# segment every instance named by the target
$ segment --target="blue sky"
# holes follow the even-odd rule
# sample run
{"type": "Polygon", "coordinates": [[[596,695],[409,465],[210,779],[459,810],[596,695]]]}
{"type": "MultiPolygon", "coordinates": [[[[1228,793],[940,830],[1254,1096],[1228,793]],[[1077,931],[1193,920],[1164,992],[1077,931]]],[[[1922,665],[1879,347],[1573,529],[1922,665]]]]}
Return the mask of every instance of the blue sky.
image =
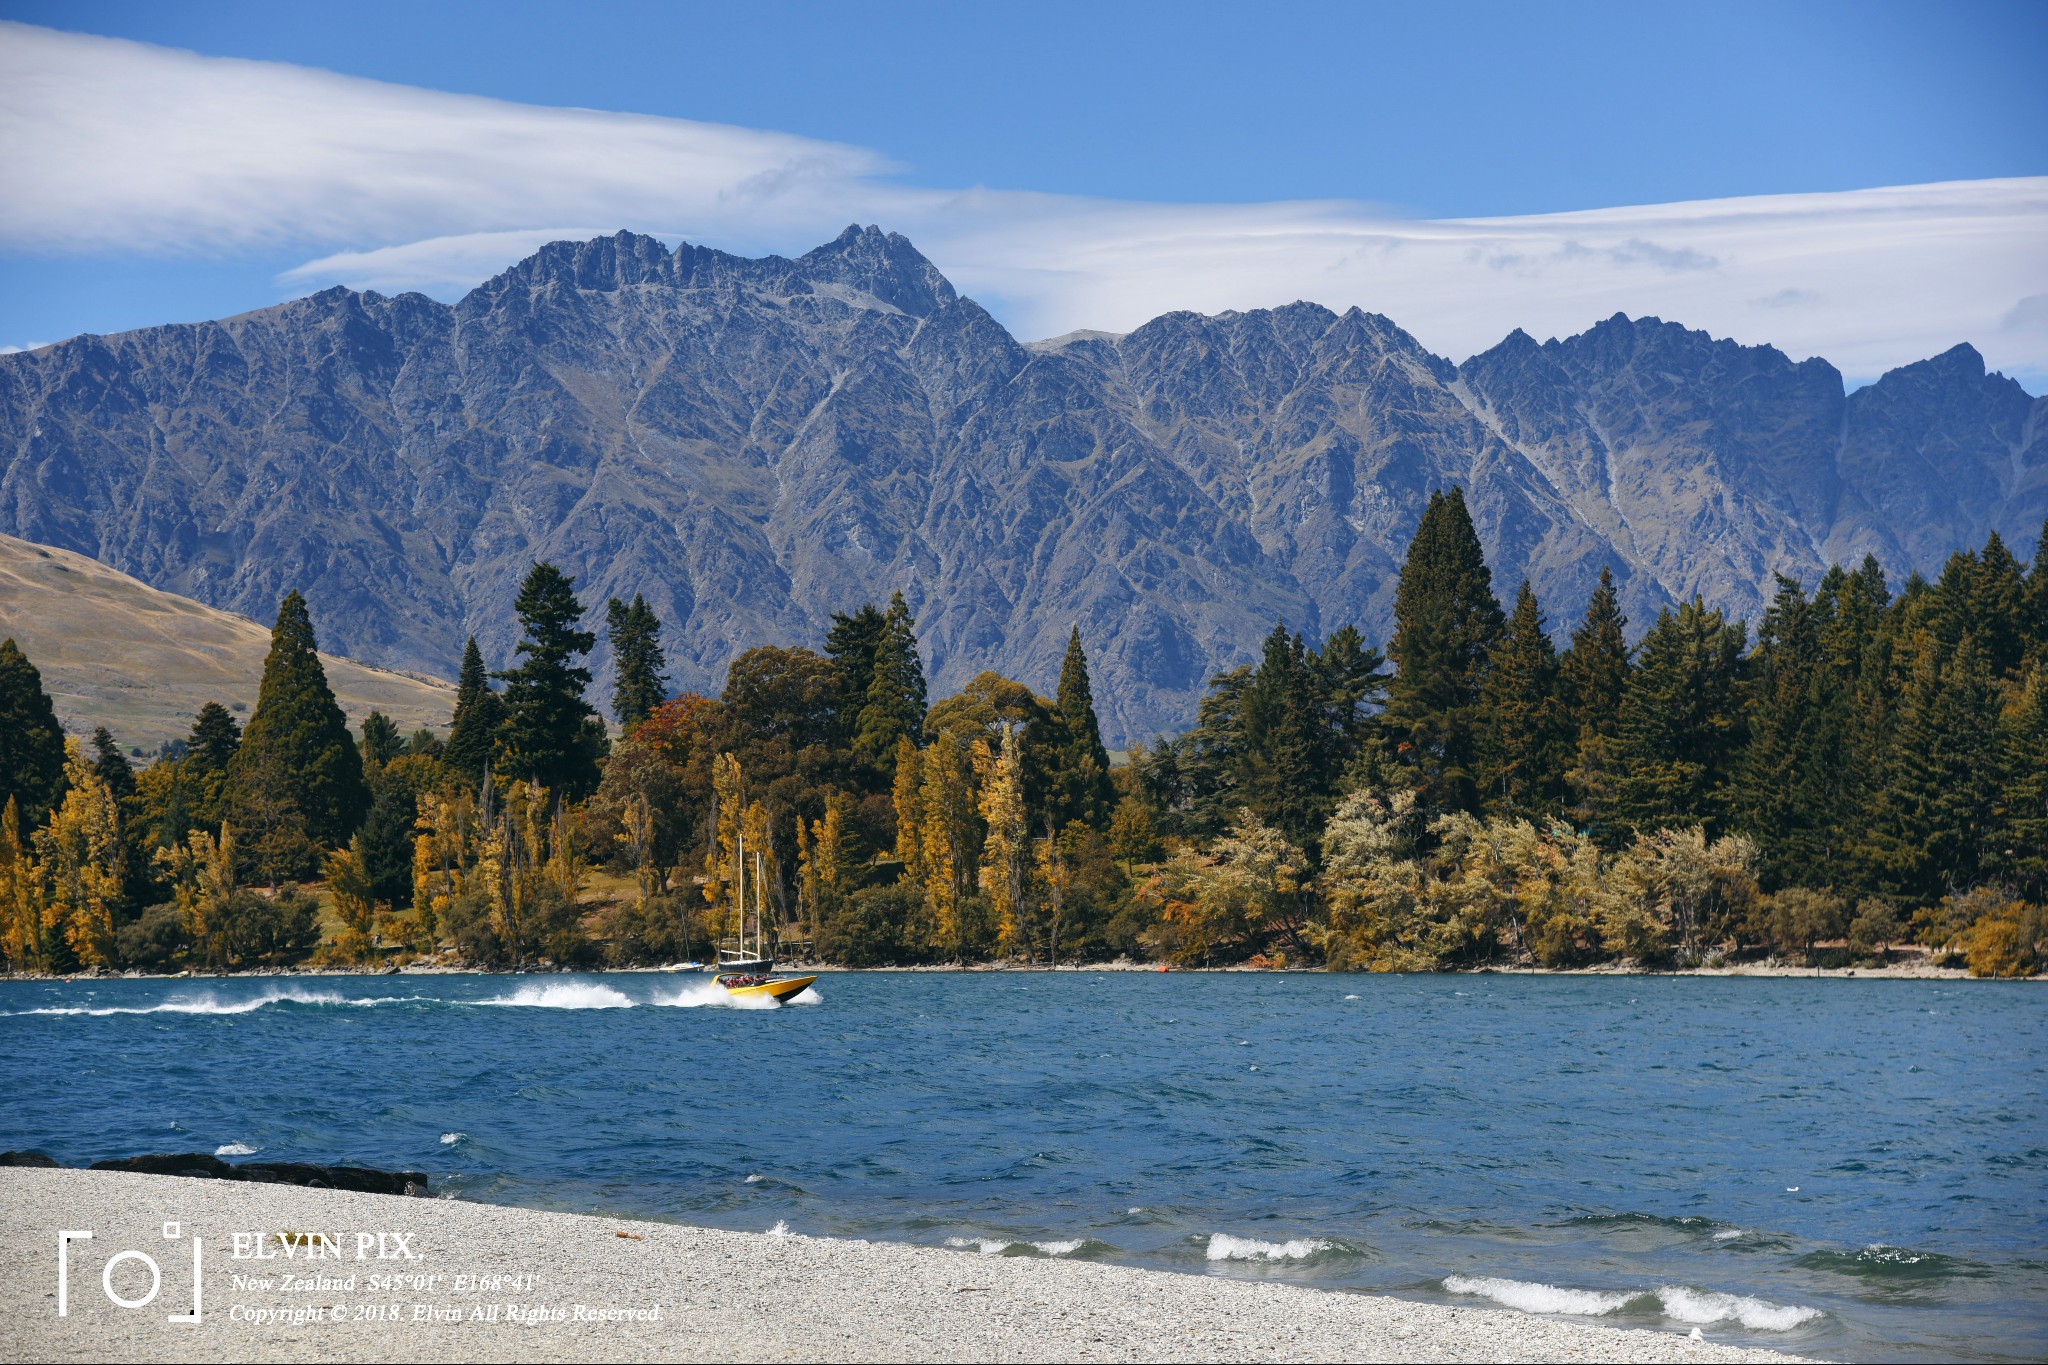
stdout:
{"type": "MultiPolygon", "coordinates": [[[[1816,196],[1894,186],[2048,175],[2048,3],[1608,5],[972,5],[132,4],[0,3],[0,19],[529,105],[596,109],[765,130],[862,150],[872,164],[846,169],[850,185],[953,193],[978,187],[1118,205],[1214,206],[1343,201],[1358,215],[1415,221],[1526,216],[1746,196],[1816,196]]],[[[54,213],[32,231],[0,232],[0,345],[226,314],[326,282],[297,270],[311,260],[490,230],[633,226],[746,250],[800,250],[815,242],[832,203],[748,220],[595,192],[486,219],[425,211],[412,234],[398,209],[371,224],[325,209],[269,231],[100,232],[86,202],[74,236],[54,213]]],[[[1014,325],[1129,325],[1127,313],[1172,297],[1173,281],[1106,291],[1100,320],[1076,297],[1041,306],[1023,266],[1005,274],[985,231],[972,235],[926,200],[898,211],[914,239],[951,246],[969,280],[1014,325]]],[[[2021,244],[2000,259],[2011,280],[1988,281],[1980,331],[2030,332],[2030,299],[2048,287],[2021,244]]],[[[331,272],[350,283],[413,283],[449,297],[470,265],[389,279],[353,255],[331,272]]],[[[911,201],[847,192],[844,219],[911,201]]],[[[1297,283],[1283,272],[1239,284],[1247,299],[1297,283]]],[[[2047,339],[2008,348],[2018,370],[2035,370],[2047,339]]],[[[8,137],[64,114],[19,107],[8,137]]],[[[1513,311],[1444,332],[1478,338],[1513,311]]],[[[1759,257],[1707,245],[1694,253],[1718,263],[1759,257]]],[[[1825,294],[1793,283],[1751,300],[1825,294]]],[[[1188,306],[1209,305],[1192,258],[1188,306]]],[[[95,172],[90,140],[65,174],[95,172]]],[[[1536,332],[1553,305],[1539,299],[1529,307],[1536,332]]],[[[1691,299],[1647,288],[1645,303],[1691,299]]],[[[1326,273],[1302,269],[1302,293],[1326,273]]],[[[1370,280],[1330,286],[1374,293],[1370,280]]]]}

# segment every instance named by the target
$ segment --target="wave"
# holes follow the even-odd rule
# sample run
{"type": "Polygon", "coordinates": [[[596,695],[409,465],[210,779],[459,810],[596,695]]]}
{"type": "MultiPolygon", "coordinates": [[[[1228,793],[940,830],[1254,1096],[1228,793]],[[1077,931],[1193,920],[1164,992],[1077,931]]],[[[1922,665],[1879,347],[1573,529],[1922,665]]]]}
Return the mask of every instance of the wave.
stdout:
{"type": "Polygon", "coordinates": [[[254,1155],[258,1149],[239,1142],[233,1142],[216,1147],[214,1155],[220,1157],[254,1155]]]}
{"type": "Polygon", "coordinates": [[[443,1145],[454,1145],[466,1139],[468,1134],[458,1131],[450,1131],[441,1133],[438,1140],[443,1145]]]}
{"type": "Polygon", "coordinates": [[[1883,1283],[1903,1285],[1918,1281],[1980,1277],[1990,1273],[1985,1267],[1963,1259],[1884,1244],[1872,1244],[1855,1251],[1815,1251],[1797,1258],[1795,1264],[1801,1267],[1883,1283]]]}
{"type": "Polygon", "coordinates": [[[1338,1243],[1326,1240],[1301,1238],[1278,1243],[1220,1233],[1215,1233],[1208,1239],[1206,1259],[1213,1262],[1234,1261],[1269,1262],[1308,1260],[1324,1253],[1342,1250],[1338,1243]]]}
{"type": "Polygon", "coordinates": [[[712,980],[699,980],[682,985],[669,994],[652,998],[648,1003],[658,1007],[699,1008],[709,1007],[748,1010],[771,1010],[777,1008],[775,1000],[759,997],[736,997],[712,980]]]}
{"type": "Polygon", "coordinates": [[[119,1015],[148,1015],[164,1013],[206,1015],[237,1015],[280,1004],[355,1007],[424,1001],[426,996],[353,998],[332,992],[287,989],[267,992],[254,998],[224,999],[214,995],[173,998],[153,1005],[124,1007],[52,1006],[14,1012],[18,1016],[40,1015],[105,1017],[119,1015]]]}
{"type": "Polygon", "coordinates": [[[1780,1332],[1790,1330],[1823,1315],[1820,1309],[1796,1305],[1780,1305],[1758,1298],[1684,1286],[1665,1286],[1649,1291],[1597,1291],[1496,1277],[1451,1275],[1442,1282],[1447,1293],[1485,1298],[1510,1308],[1533,1313],[1605,1316],[1633,1306],[1647,1310],[1653,1308],[1672,1320],[1699,1326],[1732,1321],[1749,1330],[1780,1332]]]}
{"type": "Polygon", "coordinates": [[[1606,1292],[1567,1288],[1536,1282],[1528,1282],[1496,1277],[1473,1277],[1453,1275],[1444,1278],[1443,1287],[1448,1293],[1486,1298],[1507,1307],[1534,1313],[1563,1313],[1587,1316],[1601,1316],[1618,1311],[1629,1303],[1646,1296],[1640,1293],[1606,1292]]]}
{"type": "Polygon", "coordinates": [[[496,996],[477,1001],[478,1005],[583,1010],[633,1007],[635,1002],[623,993],[609,986],[592,983],[569,982],[522,986],[508,996],[496,996]]]}
{"type": "Polygon", "coordinates": [[[979,1254],[1018,1257],[1070,1257],[1084,1253],[1098,1255],[1115,1249],[1095,1238],[1058,1239],[1039,1241],[977,1237],[955,1237],[946,1238],[946,1246],[958,1249],[975,1249],[979,1254]]]}

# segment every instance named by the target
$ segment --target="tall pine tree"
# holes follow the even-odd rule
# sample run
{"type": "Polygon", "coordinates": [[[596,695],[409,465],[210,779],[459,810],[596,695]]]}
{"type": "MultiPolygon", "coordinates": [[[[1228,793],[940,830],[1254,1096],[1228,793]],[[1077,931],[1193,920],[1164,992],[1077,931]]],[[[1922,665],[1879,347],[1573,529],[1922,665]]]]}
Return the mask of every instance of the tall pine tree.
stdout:
{"type": "Polygon", "coordinates": [[[1232,786],[1237,801],[1299,845],[1314,849],[1333,806],[1336,773],[1333,736],[1327,724],[1315,665],[1301,637],[1279,623],[1267,638],[1260,663],[1243,692],[1241,707],[1242,743],[1235,756],[1232,786]]]}
{"type": "Polygon", "coordinates": [[[1357,628],[1348,624],[1331,635],[1313,661],[1326,727],[1333,738],[1332,769],[1340,776],[1360,759],[1376,723],[1377,709],[1384,701],[1386,686],[1385,660],[1377,649],[1366,646],[1357,628]]]}
{"type": "Polygon", "coordinates": [[[2022,615],[2026,658],[2037,665],[2048,666],[2048,520],[2044,520],[2025,587],[2022,615]]]}
{"type": "Polygon", "coordinates": [[[1767,886],[1794,885],[1821,876],[1834,883],[1845,873],[1843,835],[1852,805],[1850,740],[1854,683],[1829,666],[1827,643],[1831,615],[1844,583],[1838,579],[1809,601],[1798,583],[1780,576],[1748,665],[1746,742],[1735,777],[1730,806],[1730,824],[1755,838],[1763,857],[1763,880],[1767,886]]]}
{"type": "Polygon", "coordinates": [[[1928,631],[1919,631],[1901,646],[1909,669],[1892,731],[1883,785],[1876,798],[1870,835],[1871,857],[1888,890],[1925,901],[1974,886],[1986,864],[2000,784],[1997,691],[1971,636],[1965,635],[1950,652],[1928,631]]]}
{"type": "Polygon", "coordinates": [[[842,741],[850,747],[858,735],[860,714],[867,704],[868,693],[874,678],[876,652],[886,626],[885,614],[870,602],[851,615],[835,612],[826,639],[825,652],[832,664],[837,682],[838,703],[835,709],[842,741]]]}
{"type": "Polygon", "coordinates": [[[493,690],[474,636],[468,639],[458,681],[457,694],[450,733],[442,758],[448,767],[464,776],[472,785],[481,787],[486,770],[493,764],[505,717],[502,697],[493,690]]]}
{"type": "Polygon", "coordinates": [[[608,639],[613,651],[615,678],[613,697],[613,712],[621,727],[631,727],[647,717],[666,699],[665,659],[660,644],[661,622],[638,592],[630,605],[612,597],[607,606],[608,639]]]}
{"type": "Polygon", "coordinates": [[[1478,810],[1477,755],[1481,725],[1481,682],[1488,655],[1504,624],[1484,556],[1459,488],[1432,495],[1402,567],[1394,605],[1395,631],[1388,650],[1397,670],[1390,686],[1383,722],[1397,762],[1408,768],[1426,810],[1478,810]]]}
{"type": "Polygon", "coordinates": [[[359,756],[343,714],[326,679],[303,597],[295,590],[281,602],[259,690],[258,702],[229,768],[229,820],[246,829],[249,821],[235,815],[293,808],[302,819],[306,837],[327,848],[343,845],[359,825],[370,803],[359,756]]]}
{"type": "Polygon", "coordinates": [[[1076,820],[1096,830],[1106,829],[1116,803],[1107,752],[1101,738],[1085,656],[1076,625],[1072,629],[1058,685],[1054,711],[1057,740],[1046,798],[1054,828],[1062,829],[1076,820]]]}
{"type": "Polygon", "coordinates": [[[1491,654],[1482,685],[1484,728],[1480,770],[1483,802],[1505,814],[1536,818],[1556,812],[1560,805],[1569,744],[1569,721],[1557,694],[1557,661],[1538,602],[1526,578],[1518,590],[1516,606],[1491,654]]]}
{"type": "Polygon", "coordinates": [[[1617,774],[1602,831],[1617,839],[1631,828],[1685,827],[1701,823],[1717,834],[1725,817],[1728,784],[1741,741],[1740,700],[1737,687],[1745,630],[1695,598],[1674,611],[1664,610],[1639,647],[1622,706],[1615,746],[1617,774]]]}
{"type": "Polygon", "coordinates": [[[1611,570],[1604,565],[1579,627],[1573,632],[1571,645],[1559,659],[1558,693],[1564,712],[1573,755],[1564,777],[1572,797],[1572,816],[1579,823],[1604,837],[1599,818],[1613,805],[1614,751],[1631,665],[1631,651],[1626,639],[1627,618],[1622,614],[1611,570]]]}
{"type": "Polygon", "coordinates": [[[62,794],[65,764],[64,735],[38,671],[10,637],[0,642],[0,807],[10,799],[16,800],[23,834],[34,831],[45,820],[62,794]]]}
{"type": "Polygon", "coordinates": [[[2035,666],[2028,672],[2017,700],[2007,713],[2002,739],[2004,752],[2000,768],[2007,778],[1998,795],[1998,836],[1994,841],[2000,871],[2011,878],[2023,896],[2037,903],[2048,900],[2048,667],[2035,666]]]}
{"type": "Polygon", "coordinates": [[[915,621],[900,591],[893,594],[876,642],[870,681],[858,719],[854,745],[856,757],[886,780],[892,778],[899,740],[908,738],[913,744],[922,742],[922,722],[928,708],[926,684],[914,634],[915,621]]]}
{"type": "Polygon", "coordinates": [[[596,788],[607,739],[601,722],[584,696],[593,675],[575,661],[593,648],[596,636],[576,628],[584,613],[573,592],[574,579],[542,560],[529,573],[514,604],[524,631],[517,651],[525,662],[496,676],[505,681],[506,722],[499,746],[499,762],[506,775],[542,785],[563,800],[581,800],[596,788]]]}

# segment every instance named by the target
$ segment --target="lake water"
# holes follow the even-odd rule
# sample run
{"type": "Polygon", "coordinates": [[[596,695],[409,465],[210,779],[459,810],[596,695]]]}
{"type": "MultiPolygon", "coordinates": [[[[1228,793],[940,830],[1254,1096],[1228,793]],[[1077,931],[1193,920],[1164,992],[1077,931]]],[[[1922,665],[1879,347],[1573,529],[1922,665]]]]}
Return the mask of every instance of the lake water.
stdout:
{"type": "Polygon", "coordinates": [[[1375,977],[1310,974],[828,974],[802,1006],[736,1010],[701,976],[477,976],[0,984],[0,1147],[39,1148],[66,1162],[178,1149],[425,1170],[457,1197],[529,1206],[954,1246],[963,1254],[1062,1255],[1592,1317],[1843,1359],[2048,1357],[2048,991],[2026,983],[1575,977],[1375,977]]]}

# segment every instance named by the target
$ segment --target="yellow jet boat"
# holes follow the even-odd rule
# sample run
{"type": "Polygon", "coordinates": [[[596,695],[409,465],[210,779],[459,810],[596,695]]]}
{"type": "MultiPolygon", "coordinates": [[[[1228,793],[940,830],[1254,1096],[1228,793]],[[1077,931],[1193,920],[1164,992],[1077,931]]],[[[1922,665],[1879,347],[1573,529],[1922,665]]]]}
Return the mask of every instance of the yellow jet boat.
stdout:
{"type": "Polygon", "coordinates": [[[716,982],[727,989],[731,995],[744,999],[767,999],[779,1005],[791,999],[809,987],[816,980],[815,976],[779,978],[741,973],[722,973],[715,978],[716,982]]]}

